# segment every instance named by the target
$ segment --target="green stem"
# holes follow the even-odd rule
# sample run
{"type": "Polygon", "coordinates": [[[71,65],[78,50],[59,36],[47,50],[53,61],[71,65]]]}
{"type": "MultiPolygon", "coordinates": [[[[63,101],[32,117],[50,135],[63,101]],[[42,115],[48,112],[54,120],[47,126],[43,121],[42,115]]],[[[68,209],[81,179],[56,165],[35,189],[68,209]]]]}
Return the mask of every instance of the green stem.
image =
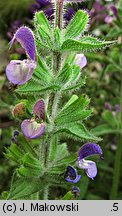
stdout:
{"type": "Polygon", "coordinates": [[[54,97],[52,108],[52,113],[51,118],[53,124],[54,122],[55,116],[56,116],[58,108],[58,103],[61,96],[61,92],[56,92],[55,96],[54,97]]]}
{"type": "MultiPolygon", "coordinates": [[[[121,166],[122,150],[122,135],[120,135],[118,141],[119,139],[119,144],[118,142],[115,158],[114,168],[114,172],[113,181],[112,188],[110,196],[111,201],[112,200],[117,199],[117,195],[120,181],[121,171],[121,166]]],[[[119,128],[122,132],[122,84],[121,82],[120,97],[120,109],[121,107],[120,115],[120,119],[119,128]]]]}
{"type": "Polygon", "coordinates": [[[115,158],[114,169],[114,173],[112,187],[110,197],[111,200],[117,199],[117,195],[119,186],[120,179],[121,169],[121,165],[122,149],[122,136],[120,136],[120,139],[118,144],[117,147],[115,158]]]}

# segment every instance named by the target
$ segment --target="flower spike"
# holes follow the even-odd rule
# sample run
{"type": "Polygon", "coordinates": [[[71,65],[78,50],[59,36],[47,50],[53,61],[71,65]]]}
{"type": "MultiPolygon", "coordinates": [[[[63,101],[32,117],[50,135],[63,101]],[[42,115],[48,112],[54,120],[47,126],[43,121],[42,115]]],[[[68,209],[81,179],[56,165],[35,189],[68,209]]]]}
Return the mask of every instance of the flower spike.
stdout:
{"type": "Polygon", "coordinates": [[[78,159],[77,163],[78,167],[86,170],[86,173],[89,178],[94,179],[94,178],[97,174],[97,170],[96,163],[92,161],[88,160],[85,160],[86,157],[98,154],[98,155],[102,155],[102,150],[99,145],[98,145],[94,143],[88,143],[84,145],[80,148],[80,149],[78,153],[78,159]]]}
{"type": "Polygon", "coordinates": [[[14,35],[14,36],[10,42],[10,48],[15,40],[16,39],[21,45],[23,47],[30,58],[31,60],[36,61],[36,48],[35,44],[34,35],[30,28],[26,27],[27,26],[23,26],[19,28],[14,35]]]}

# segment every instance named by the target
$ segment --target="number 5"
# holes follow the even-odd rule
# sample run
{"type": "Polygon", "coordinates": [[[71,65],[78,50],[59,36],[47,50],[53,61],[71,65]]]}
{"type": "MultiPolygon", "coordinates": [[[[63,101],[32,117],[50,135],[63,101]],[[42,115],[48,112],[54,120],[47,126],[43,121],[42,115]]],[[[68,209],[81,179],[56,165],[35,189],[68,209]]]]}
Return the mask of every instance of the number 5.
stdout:
{"type": "Polygon", "coordinates": [[[114,203],[113,206],[113,211],[118,211],[118,203],[114,203]]]}

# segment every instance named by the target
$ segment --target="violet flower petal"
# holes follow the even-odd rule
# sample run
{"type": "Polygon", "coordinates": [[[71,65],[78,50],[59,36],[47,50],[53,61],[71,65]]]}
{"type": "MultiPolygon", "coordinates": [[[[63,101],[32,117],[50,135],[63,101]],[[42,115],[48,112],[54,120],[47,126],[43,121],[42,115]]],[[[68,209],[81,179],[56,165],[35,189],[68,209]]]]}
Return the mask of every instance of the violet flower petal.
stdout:
{"type": "Polygon", "coordinates": [[[77,183],[80,179],[81,177],[82,176],[77,174],[77,170],[71,166],[68,166],[66,171],[65,176],[66,181],[73,183],[77,183]]]}
{"type": "Polygon", "coordinates": [[[40,124],[33,120],[32,120],[27,119],[23,121],[21,125],[21,129],[25,137],[32,139],[35,139],[41,136],[45,133],[45,129],[46,125],[47,124],[43,123],[40,124]]]}
{"type": "Polygon", "coordinates": [[[86,173],[89,178],[94,179],[94,176],[95,178],[97,174],[97,170],[96,163],[92,161],[88,160],[81,159],[83,160],[78,161],[78,167],[86,170],[86,173]]]}
{"type": "Polygon", "coordinates": [[[82,69],[87,65],[87,58],[83,55],[85,54],[77,54],[75,59],[75,63],[79,66],[80,66],[81,70],[82,69]]]}
{"type": "Polygon", "coordinates": [[[36,50],[34,38],[34,35],[30,28],[26,27],[27,26],[23,26],[19,28],[14,35],[14,36],[10,42],[10,46],[12,46],[12,45],[15,40],[16,39],[21,45],[23,47],[30,58],[31,60],[36,61],[36,50]]]}
{"type": "Polygon", "coordinates": [[[74,180],[69,177],[66,178],[66,181],[73,183],[76,183],[80,180],[81,176],[82,175],[77,175],[75,180],[74,178],[74,180]]]}
{"type": "Polygon", "coordinates": [[[11,83],[21,85],[25,83],[29,80],[30,80],[33,74],[34,70],[36,67],[36,66],[35,62],[34,62],[30,60],[13,60],[7,65],[6,70],[6,75],[8,79],[11,83]]]}
{"type": "Polygon", "coordinates": [[[116,112],[120,112],[120,105],[118,104],[116,104],[115,107],[116,112]]]}
{"type": "Polygon", "coordinates": [[[115,17],[119,16],[118,15],[118,10],[117,9],[113,4],[110,8],[112,11],[115,17]]]}
{"type": "Polygon", "coordinates": [[[105,21],[107,24],[111,24],[113,22],[114,18],[113,17],[108,15],[105,19],[105,21]]]}
{"type": "Polygon", "coordinates": [[[110,111],[112,111],[112,106],[109,104],[111,103],[105,102],[104,106],[105,108],[106,109],[110,111]]]}
{"type": "Polygon", "coordinates": [[[45,100],[41,99],[39,100],[38,100],[36,104],[34,106],[33,110],[33,114],[36,114],[38,117],[39,118],[43,119],[44,121],[45,117],[45,106],[44,101],[45,100]]]}
{"type": "Polygon", "coordinates": [[[89,143],[91,142],[88,143],[83,145],[80,149],[78,153],[78,161],[79,161],[89,156],[97,154],[101,155],[102,154],[102,150],[100,146],[94,143],[89,143]]]}

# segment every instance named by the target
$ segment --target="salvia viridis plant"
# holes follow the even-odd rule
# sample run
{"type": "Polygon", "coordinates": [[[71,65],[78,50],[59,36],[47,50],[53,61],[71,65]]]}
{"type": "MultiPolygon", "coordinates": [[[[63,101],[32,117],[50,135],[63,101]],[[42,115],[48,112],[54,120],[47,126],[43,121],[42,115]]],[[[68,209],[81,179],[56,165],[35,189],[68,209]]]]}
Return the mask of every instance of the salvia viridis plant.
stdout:
{"type": "Polygon", "coordinates": [[[54,21],[48,21],[43,11],[35,13],[33,22],[34,24],[34,31],[25,26],[20,27],[15,33],[10,43],[10,48],[16,41],[24,48],[28,58],[21,60],[11,60],[6,69],[6,75],[14,90],[16,102],[12,112],[16,120],[16,127],[19,127],[13,134],[10,147],[6,149],[5,153],[6,157],[16,162],[17,166],[12,178],[10,189],[7,199],[47,199],[51,197],[53,192],[53,198],[66,199],[76,199],[79,194],[80,197],[80,188],[84,188],[85,182],[89,179],[93,180],[97,174],[97,167],[96,163],[88,158],[94,155],[98,155],[101,159],[103,153],[101,147],[97,144],[101,139],[90,132],[85,126],[85,122],[92,113],[93,109],[87,108],[91,100],[84,94],[77,96],[76,90],[85,84],[86,77],[82,71],[87,63],[87,59],[83,53],[98,50],[115,42],[111,41],[104,41],[92,36],[86,32],[89,20],[88,12],[79,9],[66,28],[63,18],[65,11],[65,4],[69,1],[57,0],[52,2],[54,9],[54,21]],[[72,144],[76,146],[74,152],[68,151],[73,139],[72,144]],[[55,196],[56,187],[59,192],[55,196]],[[63,192],[58,188],[62,188],[63,192]]]}

